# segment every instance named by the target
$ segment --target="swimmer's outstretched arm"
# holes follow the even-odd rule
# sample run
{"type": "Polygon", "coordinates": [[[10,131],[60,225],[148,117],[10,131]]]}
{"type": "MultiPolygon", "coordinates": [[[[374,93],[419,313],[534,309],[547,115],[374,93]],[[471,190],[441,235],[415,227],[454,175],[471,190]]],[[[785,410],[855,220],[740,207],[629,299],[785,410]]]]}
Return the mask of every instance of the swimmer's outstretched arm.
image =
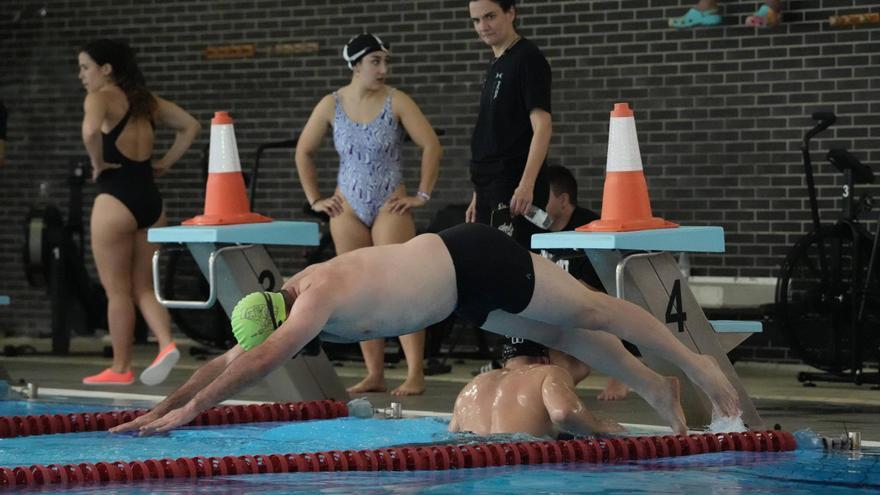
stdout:
{"type": "Polygon", "coordinates": [[[290,359],[320,332],[330,317],[334,306],[333,300],[320,293],[324,291],[309,291],[296,299],[287,320],[264,342],[248,352],[243,352],[226,367],[215,380],[194,395],[188,402],[140,428],[139,435],[148,435],[167,431],[188,424],[202,411],[237,393],[255,381],[263,377],[290,359]]]}
{"type": "Polygon", "coordinates": [[[206,387],[215,379],[244,351],[238,344],[225,353],[213,359],[195,371],[191,377],[179,388],[154,407],[146,414],[131,421],[108,430],[112,433],[118,433],[137,430],[161,417],[170,411],[182,406],[192,399],[197,393],[206,387]]]}
{"type": "Polygon", "coordinates": [[[546,409],[551,420],[558,429],[576,435],[581,435],[595,433],[618,433],[625,430],[621,425],[611,420],[602,420],[594,417],[575,393],[573,378],[562,368],[556,368],[549,372],[542,383],[542,396],[546,409]]]}

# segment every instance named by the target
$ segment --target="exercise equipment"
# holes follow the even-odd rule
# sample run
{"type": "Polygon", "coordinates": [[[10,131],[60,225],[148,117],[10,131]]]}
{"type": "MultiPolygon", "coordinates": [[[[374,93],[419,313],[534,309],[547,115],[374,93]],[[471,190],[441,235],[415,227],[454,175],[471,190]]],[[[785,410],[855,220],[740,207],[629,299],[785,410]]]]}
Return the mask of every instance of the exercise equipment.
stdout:
{"type": "Polygon", "coordinates": [[[835,113],[817,112],[811,116],[817,123],[804,136],[801,146],[811,217],[810,230],[797,240],[788,252],[779,272],[776,295],[776,314],[793,350],[805,363],[823,372],[800,372],[797,379],[807,386],[815,386],[815,381],[871,383],[880,388],[880,372],[866,372],[869,363],[875,363],[880,351],[880,276],[877,269],[880,250],[880,224],[875,223],[875,232],[869,232],[871,219],[866,217],[875,202],[869,193],[857,197],[856,186],[872,184],[875,178],[870,166],[862,163],[845,149],[830,149],[826,156],[827,160],[844,175],[841,190],[842,209],[836,223],[822,222],[809,140],[836,123],[835,113]]]}
{"type": "Polygon", "coordinates": [[[91,335],[96,328],[106,328],[106,297],[100,285],[92,280],[86,269],[84,257],[85,250],[82,214],[82,189],[91,167],[86,158],[72,158],[69,162],[69,174],[66,182],[69,188],[67,216],[66,222],[60,209],[49,202],[48,183],[41,184],[41,203],[30,209],[24,222],[24,241],[23,258],[26,277],[32,287],[45,288],[50,301],[52,345],[52,354],[68,354],[71,334],[91,335]]]}

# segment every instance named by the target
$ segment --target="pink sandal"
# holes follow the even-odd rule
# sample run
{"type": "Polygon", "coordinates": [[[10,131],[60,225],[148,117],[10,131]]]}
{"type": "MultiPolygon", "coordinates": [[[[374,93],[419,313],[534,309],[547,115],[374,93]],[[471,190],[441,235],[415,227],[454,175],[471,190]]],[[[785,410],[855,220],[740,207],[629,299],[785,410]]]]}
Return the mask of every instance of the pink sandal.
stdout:
{"type": "Polygon", "coordinates": [[[120,373],[115,372],[108,368],[95,375],[83,378],[82,383],[88,385],[130,385],[134,383],[134,376],[132,372],[120,373]]]}
{"type": "Polygon", "coordinates": [[[167,378],[174,366],[178,361],[180,357],[180,353],[176,347],[176,343],[172,342],[163,349],[159,353],[150,366],[143,371],[140,376],[140,380],[143,384],[151,386],[160,384],[167,378]]]}
{"type": "Polygon", "coordinates": [[[777,12],[773,9],[766,5],[762,5],[755,14],[747,17],[745,23],[747,26],[758,27],[774,27],[779,25],[781,21],[781,12],[777,12]]]}

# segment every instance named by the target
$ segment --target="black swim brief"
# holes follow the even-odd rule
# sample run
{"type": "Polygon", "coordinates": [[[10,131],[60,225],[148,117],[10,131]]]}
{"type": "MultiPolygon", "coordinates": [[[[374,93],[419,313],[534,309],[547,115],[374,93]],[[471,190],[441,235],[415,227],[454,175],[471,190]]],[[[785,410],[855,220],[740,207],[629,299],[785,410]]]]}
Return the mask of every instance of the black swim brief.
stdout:
{"type": "Polygon", "coordinates": [[[466,223],[438,232],[450,253],[455,270],[458,295],[456,313],[474,324],[482,325],[491,311],[499,309],[515,314],[524,310],[531,300],[534,290],[534,269],[531,253],[503,232],[483,224],[466,223]]]}

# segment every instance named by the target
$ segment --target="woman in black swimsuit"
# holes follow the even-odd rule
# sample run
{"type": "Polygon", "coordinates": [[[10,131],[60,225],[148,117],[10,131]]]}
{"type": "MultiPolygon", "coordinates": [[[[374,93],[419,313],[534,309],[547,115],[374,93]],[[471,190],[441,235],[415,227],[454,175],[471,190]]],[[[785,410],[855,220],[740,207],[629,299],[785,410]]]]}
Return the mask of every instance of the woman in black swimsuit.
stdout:
{"type": "Polygon", "coordinates": [[[175,104],[151,94],[146,88],[132,51],[126,44],[109,40],[97,40],[86,45],[79,54],[79,78],[87,91],[82,128],[82,137],[91,161],[98,190],[91,214],[91,244],[98,273],[108,299],[108,323],[113,350],[113,365],[99,374],[82,379],[85,384],[127,385],[135,382],[131,367],[131,357],[136,304],[159,341],[159,353],[155,361],[140,376],[142,382],[150,385],[162,382],[180,355],[170,334],[170,318],[166,309],[158,303],[153,292],[151,262],[156,246],[147,242],[146,228],[166,225],[161,197],[153,179],[164,174],[189,148],[201,128],[198,121],[175,104]],[[170,127],[176,134],[174,142],[162,158],[152,163],[155,125],[170,127]]]}

